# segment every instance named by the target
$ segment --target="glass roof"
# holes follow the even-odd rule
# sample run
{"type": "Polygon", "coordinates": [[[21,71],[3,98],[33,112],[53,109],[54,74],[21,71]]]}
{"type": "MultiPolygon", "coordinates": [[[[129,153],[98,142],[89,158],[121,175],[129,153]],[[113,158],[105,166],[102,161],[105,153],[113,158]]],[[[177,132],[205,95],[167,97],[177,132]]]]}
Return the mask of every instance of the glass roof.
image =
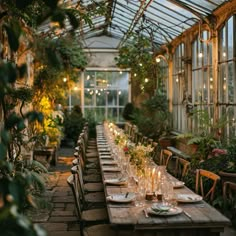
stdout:
{"type": "Polygon", "coordinates": [[[218,7],[228,1],[225,0],[99,0],[84,0],[79,1],[73,0],[71,5],[78,5],[78,3],[83,7],[87,7],[95,3],[101,3],[105,4],[106,10],[105,17],[95,16],[93,20],[93,24],[92,29],[88,24],[84,24],[82,28],[79,30],[78,34],[86,38],[98,35],[107,35],[120,39],[119,47],[124,44],[132,33],[142,34],[148,37],[152,37],[157,46],[168,43],[178,36],[184,31],[200,21],[204,20],[208,16],[218,7]]]}

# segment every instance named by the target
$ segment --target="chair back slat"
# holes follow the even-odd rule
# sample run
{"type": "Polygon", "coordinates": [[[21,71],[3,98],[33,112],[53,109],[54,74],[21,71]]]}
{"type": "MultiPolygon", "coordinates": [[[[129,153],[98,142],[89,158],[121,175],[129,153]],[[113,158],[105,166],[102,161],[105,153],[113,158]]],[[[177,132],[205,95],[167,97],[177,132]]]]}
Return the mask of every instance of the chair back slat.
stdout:
{"type": "Polygon", "coordinates": [[[173,154],[172,152],[166,149],[162,149],[161,151],[160,158],[160,165],[163,165],[167,167],[170,160],[173,154]]]}
{"type": "Polygon", "coordinates": [[[75,180],[73,175],[71,175],[67,178],[67,182],[69,186],[71,189],[74,199],[76,208],[76,212],[78,219],[81,219],[82,214],[82,210],[80,202],[80,199],[79,192],[76,186],[75,180]]]}
{"type": "MultiPolygon", "coordinates": [[[[205,200],[209,199],[211,203],[213,201],[217,183],[220,179],[220,176],[210,171],[201,169],[197,169],[196,172],[196,184],[195,189],[196,193],[199,193],[199,189],[201,195],[205,200]],[[207,179],[212,181],[210,188],[209,185],[207,191],[205,187],[206,185],[206,181],[207,179]]],[[[207,181],[208,183],[210,182],[208,181],[207,181]]]]}
{"type": "Polygon", "coordinates": [[[179,178],[177,179],[183,180],[184,178],[187,174],[190,167],[190,162],[180,157],[176,157],[176,161],[175,174],[176,178],[179,178]]]}

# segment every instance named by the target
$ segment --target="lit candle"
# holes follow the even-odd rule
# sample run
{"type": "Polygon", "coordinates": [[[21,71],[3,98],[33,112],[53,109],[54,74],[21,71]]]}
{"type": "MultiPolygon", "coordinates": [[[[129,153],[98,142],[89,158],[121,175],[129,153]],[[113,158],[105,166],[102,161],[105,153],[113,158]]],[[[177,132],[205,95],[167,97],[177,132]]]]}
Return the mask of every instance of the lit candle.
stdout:
{"type": "Polygon", "coordinates": [[[152,173],[152,192],[154,192],[154,178],[155,172],[155,168],[153,168],[152,173]]]}

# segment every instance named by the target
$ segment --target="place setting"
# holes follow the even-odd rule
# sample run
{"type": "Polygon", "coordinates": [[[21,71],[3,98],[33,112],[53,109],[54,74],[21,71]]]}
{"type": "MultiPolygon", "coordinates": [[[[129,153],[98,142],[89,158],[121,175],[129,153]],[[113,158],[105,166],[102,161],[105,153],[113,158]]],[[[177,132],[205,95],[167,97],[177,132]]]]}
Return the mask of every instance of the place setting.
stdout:
{"type": "Polygon", "coordinates": [[[115,165],[107,166],[109,165],[105,166],[102,166],[102,170],[105,172],[119,172],[122,170],[117,166],[113,166],[115,165]]]}
{"type": "Polygon", "coordinates": [[[134,192],[128,192],[124,193],[112,194],[106,197],[107,202],[109,207],[122,208],[134,207],[135,202],[136,198],[136,196],[134,192]]]}
{"type": "Polygon", "coordinates": [[[127,186],[128,182],[128,179],[125,177],[119,177],[121,178],[117,178],[107,179],[103,182],[108,185],[123,186],[127,186]]]}
{"type": "Polygon", "coordinates": [[[190,194],[192,193],[188,194],[177,194],[176,197],[176,201],[180,203],[198,203],[203,200],[202,196],[198,195],[194,193],[190,194]]]}
{"type": "Polygon", "coordinates": [[[183,212],[183,209],[179,207],[170,205],[171,204],[159,203],[155,203],[150,207],[149,207],[145,210],[147,214],[157,216],[172,216],[180,214],[183,212]]]}

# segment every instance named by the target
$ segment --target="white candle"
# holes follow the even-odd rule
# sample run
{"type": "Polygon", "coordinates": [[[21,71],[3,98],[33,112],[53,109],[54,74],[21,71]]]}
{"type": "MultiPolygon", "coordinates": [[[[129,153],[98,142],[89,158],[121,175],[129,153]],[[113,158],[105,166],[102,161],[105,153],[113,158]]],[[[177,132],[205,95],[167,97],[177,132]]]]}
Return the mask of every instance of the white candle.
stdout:
{"type": "Polygon", "coordinates": [[[161,173],[162,172],[158,171],[158,175],[157,178],[159,182],[161,178],[161,173]]]}
{"type": "Polygon", "coordinates": [[[154,192],[154,180],[155,172],[155,168],[153,168],[152,173],[152,192],[154,192]]]}

